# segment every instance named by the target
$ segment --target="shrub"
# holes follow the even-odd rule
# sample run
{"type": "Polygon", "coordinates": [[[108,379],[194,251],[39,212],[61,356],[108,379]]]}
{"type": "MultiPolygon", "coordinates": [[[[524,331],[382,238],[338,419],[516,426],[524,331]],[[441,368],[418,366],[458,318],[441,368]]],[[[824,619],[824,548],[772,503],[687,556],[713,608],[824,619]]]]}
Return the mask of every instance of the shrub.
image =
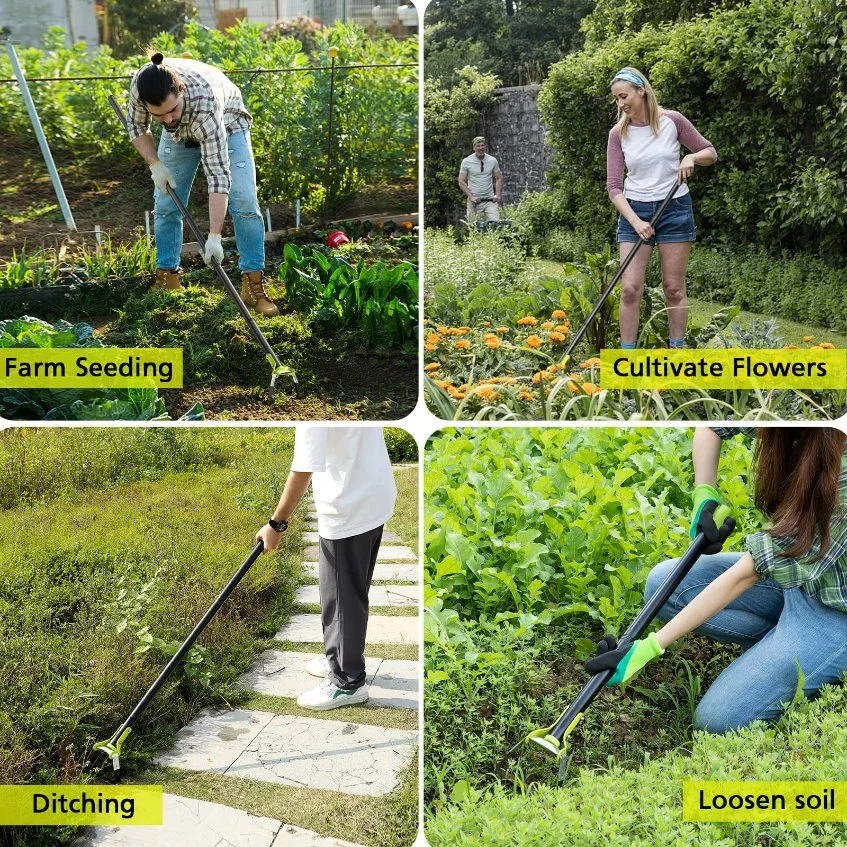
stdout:
{"type": "Polygon", "coordinates": [[[391,463],[414,463],[418,461],[418,452],[416,439],[410,433],[403,429],[395,427],[386,427],[383,432],[391,463]]]}

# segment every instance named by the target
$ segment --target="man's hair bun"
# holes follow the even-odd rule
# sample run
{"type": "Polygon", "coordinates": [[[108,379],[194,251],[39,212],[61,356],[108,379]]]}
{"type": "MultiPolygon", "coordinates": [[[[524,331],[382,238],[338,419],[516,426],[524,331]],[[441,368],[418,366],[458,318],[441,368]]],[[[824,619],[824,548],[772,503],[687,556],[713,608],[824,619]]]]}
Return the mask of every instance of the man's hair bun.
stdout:
{"type": "Polygon", "coordinates": [[[156,52],[150,56],[150,61],[155,65],[161,65],[164,59],[164,55],[160,52],[156,52]]]}

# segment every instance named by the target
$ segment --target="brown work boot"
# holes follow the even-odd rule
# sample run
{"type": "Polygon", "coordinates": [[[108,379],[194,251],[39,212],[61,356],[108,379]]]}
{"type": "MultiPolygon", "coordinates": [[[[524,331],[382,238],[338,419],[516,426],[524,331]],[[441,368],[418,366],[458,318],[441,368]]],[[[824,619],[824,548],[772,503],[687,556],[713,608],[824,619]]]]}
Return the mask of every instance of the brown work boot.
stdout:
{"type": "Polygon", "coordinates": [[[181,282],[180,278],[182,274],[182,270],[178,268],[176,269],[157,269],[155,281],[152,287],[155,290],[178,290],[182,288],[181,282]]]}
{"type": "Polygon", "coordinates": [[[279,315],[279,309],[269,298],[262,271],[244,272],[242,278],[241,296],[247,306],[262,316],[270,317],[279,315]]]}

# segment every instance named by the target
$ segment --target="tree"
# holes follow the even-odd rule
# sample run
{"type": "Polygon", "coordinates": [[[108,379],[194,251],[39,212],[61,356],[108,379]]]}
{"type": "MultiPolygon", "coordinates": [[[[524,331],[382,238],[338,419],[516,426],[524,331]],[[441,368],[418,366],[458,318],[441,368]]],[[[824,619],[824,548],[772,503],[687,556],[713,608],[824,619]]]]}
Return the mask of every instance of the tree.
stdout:
{"type": "Polygon", "coordinates": [[[506,86],[542,82],[550,64],[582,46],[583,38],[579,28],[581,19],[594,7],[594,0],[442,0],[432,0],[426,11],[425,53],[427,76],[449,88],[457,83],[456,70],[473,63],[482,72],[496,74],[506,86]]]}
{"type": "Polygon", "coordinates": [[[108,32],[104,32],[104,41],[112,47],[116,56],[125,57],[143,53],[145,46],[159,33],[167,31],[181,24],[185,19],[196,15],[196,8],[190,0],[148,0],[140,4],[135,0],[105,0],[106,13],[109,26],[108,32]]]}

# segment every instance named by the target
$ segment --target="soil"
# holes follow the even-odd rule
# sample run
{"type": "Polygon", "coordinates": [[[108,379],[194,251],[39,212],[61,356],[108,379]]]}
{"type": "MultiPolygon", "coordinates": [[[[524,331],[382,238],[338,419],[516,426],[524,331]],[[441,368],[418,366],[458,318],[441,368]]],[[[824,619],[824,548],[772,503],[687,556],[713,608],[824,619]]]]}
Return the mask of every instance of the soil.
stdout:
{"type": "MultiPolygon", "coordinates": [[[[27,251],[58,247],[65,243],[94,245],[96,224],[117,243],[129,240],[144,232],[145,210],[152,210],[152,185],[147,167],[141,159],[126,161],[111,159],[107,162],[94,158],[80,159],[61,151],[52,151],[77,228],[75,233],[68,232],[45,164],[37,144],[13,137],[5,138],[0,153],[0,259],[26,247],[27,251]]],[[[407,214],[418,210],[417,183],[406,181],[367,188],[331,214],[336,220],[371,215],[407,214]]],[[[204,231],[208,225],[206,180],[199,174],[195,180],[189,210],[204,231]]],[[[271,217],[273,229],[294,225],[293,212],[288,206],[271,205],[271,217]]],[[[226,219],[223,236],[231,235],[231,219],[226,219]]]]}
{"type": "Polygon", "coordinates": [[[206,420],[396,420],[410,414],[417,400],[417,361],[414,355],[368,351],[353,351],[330,363],[324,359],[310,363],[310,383],[302,386],[299,398],[294,393],[291,381],[283,377],[278,380],[273,401],[268,398],[269,375],[266,387],[224,386],[216,385],[173,390],[162,390],[161,394],[171,417],[176,419],[198,401],[204,406],[206,420]]]}

